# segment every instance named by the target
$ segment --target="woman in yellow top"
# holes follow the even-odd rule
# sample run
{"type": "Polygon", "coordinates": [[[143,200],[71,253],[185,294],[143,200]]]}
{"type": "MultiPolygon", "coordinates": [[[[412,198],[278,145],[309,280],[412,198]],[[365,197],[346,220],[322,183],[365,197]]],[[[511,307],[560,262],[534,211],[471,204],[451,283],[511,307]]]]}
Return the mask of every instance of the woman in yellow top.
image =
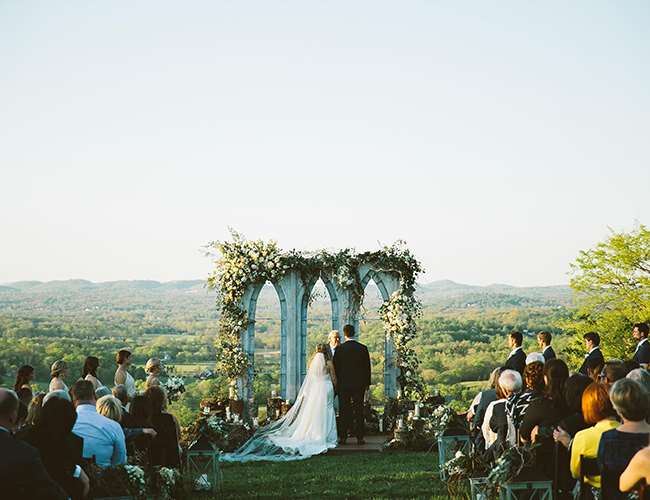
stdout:
{"type": "MultiPolygon", "coordinates": [[[[585,389],[582,398],[582,411],[585,422],[593,426],[576,433],[571,443],[569,435],[563,429],[559,429],[554,432],[555,439],[571,449],[570,468],[573,478],[580,479],[580,455],[590,458],[596,458],[601,437],[603,433],[621,425],[616,419],[616,414],[611,402],[605,385],[594,382],[585,389]]],[[[596,488],[601,488],[600,476],[586,476],[586,482],[596,488]]]]}

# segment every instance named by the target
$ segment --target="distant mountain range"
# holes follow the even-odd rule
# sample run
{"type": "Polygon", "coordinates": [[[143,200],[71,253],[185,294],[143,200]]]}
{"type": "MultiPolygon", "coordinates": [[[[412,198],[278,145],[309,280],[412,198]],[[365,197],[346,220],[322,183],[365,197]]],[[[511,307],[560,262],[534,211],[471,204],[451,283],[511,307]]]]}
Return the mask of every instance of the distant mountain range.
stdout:
{"type": "MultiPolygon", "coordinates": [[[[204,280],[187,280],[164,282],[149,280],[98,282],[71,280],[42,282],[38,281],[22,281],[0,285],[0,311],[6,307],[22,309],[21,305],[38,305],[58,303],[71,305],[80,301],[87,305],[100,303],[106,306],[112,303],[122,306],[130,302],[141,304],[150,302],[159,304],[171,301],[177,305],[192,303],[193,306],[214,305],[214,294],[206,289],[204,280]]],[[[418,285],[417,293],[424,305],[435,309],[545,307],[563,307],[571,304],[572,292],[568,286],[518,287],[502,284],[479,286],[463,284],[448,280],[441,280],[418,285]]],[[[380,302],[379,291],[375,288],[367,292],[369,304],[373,305],[380,302]]],[[[321,293],[316,302],[327,302],[326,294],[321,293]]],[[[260,305],[265,306],[264,292],[260,298],[260,305]]],[[[266,294],[270,303],[272,295],[266,294]]]]}

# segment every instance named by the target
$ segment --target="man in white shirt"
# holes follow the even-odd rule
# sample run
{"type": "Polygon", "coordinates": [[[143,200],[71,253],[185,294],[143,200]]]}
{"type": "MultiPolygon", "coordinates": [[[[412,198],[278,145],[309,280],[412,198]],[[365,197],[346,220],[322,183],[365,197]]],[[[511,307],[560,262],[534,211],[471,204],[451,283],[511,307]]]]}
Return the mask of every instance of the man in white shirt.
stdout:
{"type": "Polygon", "coordinates": [[[77,420],[73,428],[73,433],[83,438],[84,442],[83,451],[83,458],[88,459],[95,458],[96,464],[100,467],[105,468],[126,463],[126,449],[124,433],[119,423],[97,413],[95,405],[95,393],[93,384],[85,380],[78,380],[71,389],[74,404],[77,412],[77,420]]]}
{"type": "Polygon", "coordinates": [[[330,357],[333,359],[335,353],[340,344],[340,335],[338,330],[332,330],[328,336],[329,347],[330,353],[330,357]]]}

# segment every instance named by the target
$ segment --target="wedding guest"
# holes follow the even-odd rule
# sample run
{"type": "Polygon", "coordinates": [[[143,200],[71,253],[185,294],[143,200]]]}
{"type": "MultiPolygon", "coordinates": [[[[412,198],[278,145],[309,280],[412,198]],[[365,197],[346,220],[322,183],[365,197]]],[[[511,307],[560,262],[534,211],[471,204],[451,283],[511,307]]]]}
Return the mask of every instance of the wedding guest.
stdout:
{"type": "Polygon", "coordinates": [[[43,407],[50,399],[62,399],[71,402],[71,398],[69,392],[64,390],[58,390],[52,391],[47,393],[43,398],[42,403],[43,407]]]}
{"type": "Polygon", "coordinates": [[[625,470],[621,475],[619,482],[619,488],[621,492],[628,492],[635,488],[640,481],[644,481],[646,484],[650,484],[650,447],[646,447],[636,453],[625,470]]]}
{"type": "Polygon", "coordinates": [[[602,371],[599,377],[599,381],[607,386],[608,390],[618,380],[625,378],[626,374],[625,368],[622,362],[618,360],[612,360],[606,362],[602,371]]]}
{"type": "Polygon", "coordinates": [[[626,378],[633,380],[638,383],[641,387],[645,389],[650,396],[650,373],[648,370],[641,368],[636,369],[631,371],[627,374],[626,378]]]}
{"type": "Polygon", "coordinates": [[[133,377],[128,371],[128,369],[131,364],[131,352],[123,349],[116,354],[116,362],[118,366],[114,379],[114,385],[118,385],[121,384],[125,386],[129,399],[132,399],[136,394],[135,381],[133,377]]]}
{"type": "Polygon", "coordinates": [[[94,390],[92,383],[85,380],[79,380],[74,385],[72,389],[73,400],[78,416],[72,432],[84,439],[83,454],[84,459],[95,459],[95,463],[100,467],[105,468],[126,463],[126,450],[124,433],[119,423],[109,419],[97,412],[94,390]]]}
{"type": "Polygon", "coordinates": [[[18,368],[14,389],[22,404],[28,407],[32,399],[33,395],[31,387],[31,383],[34,377],[34,368],[29,365],[24,365],[18,368]]]}
{"type": "Polygon", "coordinates": [[[532,352],[527,354],[525,362],[525,365],[528,365],[532,363],[538,362],[542,364],[544,364],[546,360],[545,359],[542,353],[538,352],[532,352]]]}
{"type": "Polygon", "coordinates": [[[95,397],[97,400],[103,397],[108,395],[112,395],[112,390],[105,386],[101,386],[95,390],[95,397]]]}
{"type": "Polygon", "coordinates": [[[512,331],[508,337],[508,344],[511,349],[511,351],[505,363],[505,368],[517,371],[522,375],[525,367],[526,355],[522,348],[523,336],[521,332],[517,331],[512,331]]]}
{"type": "Polygon", "coordinates": [[[545,387],[544,378],[544,363],[540,360],[526,365],[523,378],[525,390],[513,397],[508,398],[506,402],[506,412],[514,426],[515,430],[519,429],[528,408],[531,402],[543,397],[543,392],[545,387]]]}
{"type": "MultiPolygon", "coordinates": [[[[604,432],[614,429],[620,425],[616,417],[616,413],[610,401],[606,386],[598,383],[591,383],[584,392],[582,399],[582,411],[586,423],[593,426],[577,432],[572,441],[570,434],[560,427],[554,431],[553,438],[571,450],[570,469],[572,476],[576,479],[580,478],[580,467],[581,455],[590,458],[596,458],[601,437],[604,432]]],[[[597,489],[601,488],[601,476],[586,476],[586,482],[597,489]]]]}
{"type": "Polygon", "coordinates": [[[617,428],[610,430],[602,434],[598,450],[598,462],[601,473],[602,492],[603,498],[615,500],[622,499],[626,496],[618,488],[620,476],[628,465],[634,455],[641,449],[648,445],[650,434],[650,426],[646,421],[648,413],[648,394],[638,383],[630,379],[624,378],[615,382],[612,386],[609,393],[612,405],[624,423],[617,428]]]}
{"type": "Polygon", "coordinates": [[[650,344],[648,341],[649,328],[648,323],[643,322],[641,323],[636,323],[633,328],[633,338],[638,342],[633,357],[633,359],[640,364],[644,364],[646,365],[650,363],[650,344]]]}
{"type": "Polygon", "coordinates": [[[145,391],[145,395],[148,399],[151,406],[151,422],[157,435],[152,441],[151,450],[151,455],[152,465],[157,465],[167,467],[179,467],[180,463],[179,444],[179,427],[176,418],[171,414],[167,412],[167,399],[165,391],[160,386],[152,386],[145,391]]]}
{"type": "Polygon", "coordinates": [[[582,397],[586,389],[593,381],[592,379],[579,373],[575,373],[568,378],[565,384],[564,397],[567,408],[569,413],[567,417],[561,420],[559,426],[567,432],[572,438],[579,431],[590,426],[586,423],[582,411],[582,397]]]}
{"type": "Polygon", "coordinates": [[[28,407],[27,416],[24,423],[24,429],[27,430],[38,423],[42,410],[43,401],[46,394],[47,393],[39,392],[32,399],[28,407]]]}
{"type": "Polygon", "coordinates": [[[605,360],[598,357],[594,357],[596,358],[589,359],[584,362],[585,367],[587,374],[587,376],[595,382],[600,382],[601,379],[600,376],[605,366],[605,360]]]}
{"type": "Polygon", "coordinates": [[[160,386],[161,384],[159,378],[158,378],[162,370],[161,360],[157,358],[150,358],[146,363],[145,367],[145,371],[148,375],[145,384],[145,389],[154,386],[160,386]]]}
{"type": "Polygon", "coordinates": [[[122,422],[123,418],[122,407],[121,402],[115,397],[111,395],[106,395],[96,401],[96,409],[98,413],[118,423],[122,426],[126,441],[133,439],[143,434],[146,434],[155,437],[156,433],[154,429],[150,428],[126,428],[122,422]]]}
{"type": "MultiPolygon", "coordinates": [[[[129,425],[124,426],[127,428],[153,428],[151,417],[151,403],[148,397],[141,395],[136,395],[133,399],[130,405],[130,414],[129,425]]],[[[142,465],[151,465],[151,448],[153,436],[149,434],[143,434],[127,441],[127,453],[130,458],[138,458],[145,463],[142,465]]]]}
{"type": "Polygon", "coordinates": [[[28,444],[12,435],[17,420],[20,401],[14,391],[0,388],[0,451],[0,481],[2,498],[13,499],[46,500],[66,500],[68,496],[48,474],[42,462],[38,451],[28,444]]]}
{"type": "Polygon", "coordinates": [[[542,349],[542,353],[546,362],[557,357],[551,345],[552,338],[552,334],[546,331],[542,331],[537,334],[537,339],[539,347],[542,349]]]}
{"type": "Polygon", "coordinates": [[[51,383],[50,381],[48,392],[51,392],[57,390],[63,390],[68,391],[68,388],[64,381],[68,371],[67,363],[63,360],[56,360],[51,366],[51,383]]]}
{"type": "Polygon", "coordinates": [[[123,427],[130,427],[130,413],[127,409],[127,405],[129,404],[128,397],[125,386],[121,384],[114,386],[112,390],[112,395],[117,398],[120,402],[122,410],[122,423],[121,421],[123,427]]]}
{"type": "Polygon", "coordinates": [[[476,449],[486,449],[482,431],[482,426],[487,408],[492,402],[503,398],[503,394],[498,385],[498,379],[505,368],[497,368],[492,371],[490,375],[488,388],[478,393],[471,405],[468,413],[471,424],[470,429],[476,449]]]}
{"type": "Polygon", "coordinates": [[[82,371],[82,379],[90,381],[93,385],[95,390],[104,385],[101,382],[97,377],[97,371],[99,367],[99,359],[94,356],[88,356],[85,360],[82,371]]]}
{"type": "Polygon", "coordinates": [[[330,354],[330,358],[333,359],[336,350],[340,344],[340,335],[338,330],[332,330],[328,336],[328,342],[330,354]]]}
{"type": "Polygon", "coordinates": [[[584,361],[578,371],[584,375],[588,375],[587,366],[595,366],[604,364],[604,358],[600,348],[600,336],[595,332],[588,332],[583,337],[587,351],[584,361]]]}
{"type": "Polygon", "coordinates": [[[85,498],[89,491],[89,479],[81,468],[83,444],[83,439],[71,432],[78,416],[71,401],[55,397],[44,404],[41,417],[37,425],[33,427],[24,440],[39,450],[42,461],[48,473],[66,492],[72,499],[85,498]]]}
{"type": "Polygon", "coordinates": [[[522,381],[521,376],[518,371],[506,369],[500,374],[498,384],[499,388],[497,395],[502,397],[497,400],[489,404],[486,410],[482,426],[482,431],[486,450],[490,448],[500,438],[501,442],[496,444],[504,444],[512,438],[514,433],[510,431],[509,426],[504,429],[499,423],[506,421],[505,405],[507,398],[519,393],[522,388],[522,381]]]}
{"type": "Polygon", "coordinates": [[[626,376],[633,370],[640,368],[641,368],[641,366],[638,362],[633,359],[629,359],[627,360],[623,360],[622,362],[625,375],[626,376]]]}

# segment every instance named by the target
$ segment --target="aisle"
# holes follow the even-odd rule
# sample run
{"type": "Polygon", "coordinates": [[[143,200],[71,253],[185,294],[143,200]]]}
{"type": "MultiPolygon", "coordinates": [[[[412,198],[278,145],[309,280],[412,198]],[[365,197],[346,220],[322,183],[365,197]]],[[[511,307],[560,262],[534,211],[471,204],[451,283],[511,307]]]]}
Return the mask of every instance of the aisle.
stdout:
{"type": "Polygon", "coordinates": [[[351,454],[363,452],[366,453],[381,452],[383,445],[387,440],[387,436],[380,435],[378,436],[370,436],[365,438],[366,444],[362,445],[356,445],[356,438],[348,439],[346,445],[338,445],[337,448],[330,450],[326,455],[332,455],[351,454]]]}

